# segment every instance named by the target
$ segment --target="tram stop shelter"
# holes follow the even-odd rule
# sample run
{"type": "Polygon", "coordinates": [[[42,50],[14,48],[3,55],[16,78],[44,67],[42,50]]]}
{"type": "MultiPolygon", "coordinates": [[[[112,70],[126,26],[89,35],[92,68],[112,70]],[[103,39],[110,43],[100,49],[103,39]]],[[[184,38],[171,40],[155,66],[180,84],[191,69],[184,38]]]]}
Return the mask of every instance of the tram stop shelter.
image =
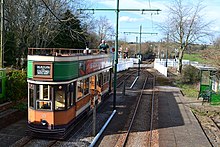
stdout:
{"type": "Polygon", "coordinates": [[[199,99],[200,97],[203,98],[203,102],[206,101],[210,102],[210,104],[215,105],[216,105],[220,104],[220,78],[219,73],[220,73],[218,69],[214,67],[204,66],[197,66],[197,67],[200,71],[200,88],[198,98],[199,99]]]}

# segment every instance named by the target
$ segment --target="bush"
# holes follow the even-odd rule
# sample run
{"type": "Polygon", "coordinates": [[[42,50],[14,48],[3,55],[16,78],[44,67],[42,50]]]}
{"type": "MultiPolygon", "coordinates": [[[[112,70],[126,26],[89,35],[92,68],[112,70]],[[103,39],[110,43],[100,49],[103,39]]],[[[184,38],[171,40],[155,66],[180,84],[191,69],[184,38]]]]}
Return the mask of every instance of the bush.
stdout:
{"type": "Polygon", "coordinates": [[[25,71],[15,70],[13,71],[11,71],[7,73],[6,84],[6,95],[7,99],[14,101],[18,101],[27,97],[28,93],[27,86],[27,75],[25,71]]]}
{"type": "Polygon", "coordinates": [[[194,66],[188,65],[186,66],[184,66],[181,77],[180,81],[183,83],[188,84],[192,84],[196,83],[200,81],[200,76],[199,72],[200,73],[199,69],[195,68],[194,66]]]}

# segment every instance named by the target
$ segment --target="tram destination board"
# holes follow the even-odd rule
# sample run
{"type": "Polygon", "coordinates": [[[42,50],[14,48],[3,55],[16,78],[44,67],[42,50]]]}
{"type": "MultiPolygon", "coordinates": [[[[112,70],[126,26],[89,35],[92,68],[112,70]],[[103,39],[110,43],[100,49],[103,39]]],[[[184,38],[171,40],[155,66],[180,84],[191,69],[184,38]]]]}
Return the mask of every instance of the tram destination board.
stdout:
{"type": "Polygon", "coordinates": [[[50,75],[51,71],[51,69],[50,65],[35,65],[35,75],[42,75],[45,76],[43,75],[47,76],[50,75]]]}
{"type": "Polygon", "coordinates": [[[51,62],[42,62],[44,63],[40,62],[34,62],[34,67],[33,65],[34,69],[33,71],[34,73],[34,77],[37,78],[52,78],[53,68],[51,67],[53,67],[51,62]]]}

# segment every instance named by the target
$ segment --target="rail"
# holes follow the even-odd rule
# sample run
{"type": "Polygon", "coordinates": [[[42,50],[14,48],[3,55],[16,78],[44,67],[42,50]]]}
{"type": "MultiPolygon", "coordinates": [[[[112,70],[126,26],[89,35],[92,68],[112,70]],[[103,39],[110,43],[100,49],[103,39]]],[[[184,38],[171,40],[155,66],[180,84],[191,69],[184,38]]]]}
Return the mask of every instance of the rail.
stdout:
{"type": "Polygon", "coordinates": [[[144,83],[142,87],[141,93],[136,104],[134,113],[131,120],[128,130],[126,134],[126,137],[125,138],[122,146],[125,147],[126,144],[128,139],[129,134],[131,130],[131,128],[132,126],[137,112],[140,102],[144,89],[146,85],[147,80],[148,82],[148,77],[146,77],[144,83]]]}

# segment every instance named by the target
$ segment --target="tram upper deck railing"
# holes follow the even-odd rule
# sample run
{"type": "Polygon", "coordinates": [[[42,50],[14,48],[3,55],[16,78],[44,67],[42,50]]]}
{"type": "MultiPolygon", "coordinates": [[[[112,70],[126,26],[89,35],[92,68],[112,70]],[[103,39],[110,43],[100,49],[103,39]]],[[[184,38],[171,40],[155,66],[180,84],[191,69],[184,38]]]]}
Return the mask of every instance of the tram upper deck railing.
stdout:
{"type": "Polygon", "coordinates": [[[88,55],[88,54],[91,55],[99,54],[99,49],[75,49],[59,48],[28,48],[28,55],[33,55],[50,56],[73,56],[88,55]]]}

